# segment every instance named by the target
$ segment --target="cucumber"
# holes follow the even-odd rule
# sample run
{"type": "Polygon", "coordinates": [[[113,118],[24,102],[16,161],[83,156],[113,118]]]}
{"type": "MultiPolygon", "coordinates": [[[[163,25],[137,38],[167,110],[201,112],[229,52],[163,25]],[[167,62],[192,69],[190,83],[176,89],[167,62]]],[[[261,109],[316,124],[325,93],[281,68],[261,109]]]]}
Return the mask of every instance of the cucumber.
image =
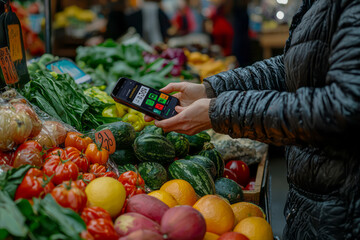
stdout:
{"type": "Polygon", "coordinates": [[[182,159],[174,162],[170,165],[168,170],[171,178],[174,179],[182,179],[190,183],[194,189],[197,194],[201,197],[206,195],[215,193],[215,187],[214,182],[210,174],[206,171],[204,167],[194,162],[187,160],[182,159]]]}

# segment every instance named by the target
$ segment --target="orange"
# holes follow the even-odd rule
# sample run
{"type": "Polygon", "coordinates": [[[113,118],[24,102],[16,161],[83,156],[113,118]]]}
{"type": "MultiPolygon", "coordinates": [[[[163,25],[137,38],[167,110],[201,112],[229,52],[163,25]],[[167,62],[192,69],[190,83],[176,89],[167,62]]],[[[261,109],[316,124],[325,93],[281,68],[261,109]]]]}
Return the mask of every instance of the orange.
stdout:
{"type": "Polygon", "coordinates": [[[242,221],[237,224],[233,231],[236,232],[240,233],[244,235],[250,239],[248,240],[273,240],[273,236],[272,229],[269,223],[262,217],[249,217],[242,220],[242,221]]]}
{"type": "Polygon", "coordinates": [[[228,203],[218,196],[214,195],[206,195],[198,200],[193,207],[201,213],[204,217],[206,222],[207,228],[207,232],[211,232],[220,235],[224,233],[232,230],[235,221],[235,217],[233,211],[231,207],[228,203]]]}
{"type": "Polygon", "coordinates": [[[163,202],[171,208],[177,205],[178,205],[178,203],[171,194],[170,194],[166,192],[161,190],[157,190],[157,191],[150,192],[148,195],[155,197],[163,202]]]}
{"type": "Polygon", "coordinates": [[[261,217],[265,218],[265,214],[262,209],[258,206],[252,203],[246,202],[240,202],[236,203],[231,205],[231,206],[235,215],[236,221],[235,225],[236,224],[240,222],[240,221],[248,217],[253,217],[253,216],[257,217],[261,217]]]}
{"type": "Polygon", "coordinates": [[[191,184],[184,180],[179,179],[175,179],[165,183],[160,189],[161,190],[166,192],[172,195],[179,205],[188,205],[192,206],[197,200],[197,196],[191,184]]]}
{"type": "Polygon", "coordinates": [[[205,236],[204,236],[203,240],[217,240],[219,237],[219,235],[209,232],[206,232],[205,236]]]}

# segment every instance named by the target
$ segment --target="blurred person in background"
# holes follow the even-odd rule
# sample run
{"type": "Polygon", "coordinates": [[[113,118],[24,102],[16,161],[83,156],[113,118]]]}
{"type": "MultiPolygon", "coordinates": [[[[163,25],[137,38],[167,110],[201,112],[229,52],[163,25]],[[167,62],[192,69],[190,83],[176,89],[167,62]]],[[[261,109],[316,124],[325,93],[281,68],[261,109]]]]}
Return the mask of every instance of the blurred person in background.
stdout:
{"type": "Polygon", "coordinates": [[[178,10],[176,12],[172,20],[172,25],[174,29],[173,35],[182,36],[194,32],[197,27],[197,25],[194,14],[189,5],[189,0],[179,0],[178,10]]]}
{"type": "Polygon", "coordinates": [[[127,32],[128,27],[127,27],[125,11],[126,6],[125,1],[126,0],[119,0],[115,2],[111,1],[108,5],[109,12],[107,17],[108,21],[106,27],[105,38],[111,38],[115,40],[117,39],[127,32]]]}
{"type": "Polygon", "coordinates": [[[172,26],[168,17],[160,7],[161,0],[145,0],[140,10],[134,12],[127,16],[127,22],[129,27],[134,27],[144,40],[150,44],[155,45],[153,44],[163,43],[167,41],[168,33],[167,35],[168,29],[172,26]]]}
{"type": "Polygon", "coordinates": [[[232,24],[234,31],[234,36],[232,49],[232,53],[237,59],[239,66],[242,67],[247,66],[250,62],[250,41],[248,33],[249,27],[249,18],[247,10],[247,7],[249,0],[232,0],[232,4],[231,8],[232,10],[231,14],[232,24]]]}
{"type": "Polygon", "coordinates": [[[214,6],[208,17],[210,21],[207,21],[206,30],[210,35],[212,39],[213,44],[220,46],[222,50],[224,56],[228,56],[232,54],[232,48],[234,36],[234,30],[232,25],[227,18],[230,16],[232,6],[231,1],[223,0],[212,0],[213,6],[214,6]]]}

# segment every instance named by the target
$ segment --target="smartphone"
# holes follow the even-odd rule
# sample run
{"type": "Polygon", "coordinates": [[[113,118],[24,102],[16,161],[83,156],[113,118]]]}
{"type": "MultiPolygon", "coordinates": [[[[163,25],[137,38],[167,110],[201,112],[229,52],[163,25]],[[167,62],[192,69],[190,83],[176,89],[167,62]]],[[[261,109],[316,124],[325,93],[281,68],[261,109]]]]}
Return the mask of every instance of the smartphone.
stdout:
{"type": "Polygon", "coordinates": [[[48,69],[57,73],[60,74],[68,73],[71,77],[72,76],[77,84],[80,84],[91,81],[91,77],[88,75],[75,64],[71,59],[65,58],[61,58],[59,59],[51,62],[47,64],[46,65],[47,69],[48,69]]]}
{"type": "Polygon", "coordinates": [[[175,107],[179,104],[179,100],[172,96],[161,92],[157,90],[142,84],[136,81],[126,78],[120,78],[117,83],[111,94],[112,98],[117,102],[125,105],[152,117],[159,120],[170,118],[176,115],[175,107]]]}

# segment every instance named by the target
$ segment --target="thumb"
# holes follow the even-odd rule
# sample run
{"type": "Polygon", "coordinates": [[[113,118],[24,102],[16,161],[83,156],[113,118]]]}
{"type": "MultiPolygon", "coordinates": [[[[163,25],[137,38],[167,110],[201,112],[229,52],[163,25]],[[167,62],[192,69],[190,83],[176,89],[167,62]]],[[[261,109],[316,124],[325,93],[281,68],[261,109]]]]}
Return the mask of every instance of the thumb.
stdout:
{"type": "Polygon", "coordinates": [[[175,109],[177,113],[180,113],[186,109],[186,107],[176,106],[175,109]]]}

